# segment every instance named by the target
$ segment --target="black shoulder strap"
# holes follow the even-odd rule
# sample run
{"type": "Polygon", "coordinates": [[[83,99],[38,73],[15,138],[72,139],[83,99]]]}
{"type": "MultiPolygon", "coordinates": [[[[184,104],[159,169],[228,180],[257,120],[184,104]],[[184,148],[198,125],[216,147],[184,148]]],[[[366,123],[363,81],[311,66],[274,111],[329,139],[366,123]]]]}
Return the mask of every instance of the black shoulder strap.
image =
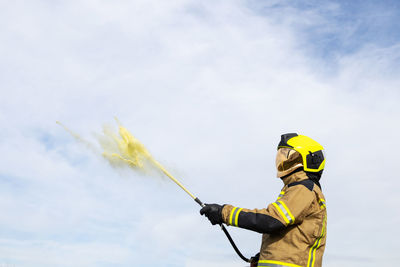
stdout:
{"type": "Polygon", "coordinates": [[[313,191],[314,186],[314,182],[312,180],[308,179],[304,180],[298,182],[294,182],[290,184],[288,184],[288,187],[290,187],[298,185],[302,185],[309,189],[311,191],[313,191]]]}

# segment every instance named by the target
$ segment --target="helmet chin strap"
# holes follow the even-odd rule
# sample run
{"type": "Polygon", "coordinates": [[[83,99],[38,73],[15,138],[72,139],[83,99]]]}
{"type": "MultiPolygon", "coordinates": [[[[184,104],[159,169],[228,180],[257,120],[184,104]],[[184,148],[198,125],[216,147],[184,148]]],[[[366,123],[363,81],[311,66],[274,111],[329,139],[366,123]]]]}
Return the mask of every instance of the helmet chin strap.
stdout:
{"type": "Polygon", "coordinates": [[[320,170],[322,171],[316,173],[310,172],[306,172],[306,174],[310,180],[311,180],[317,185],[321,188],[321,185],[319,181],[321,177],[323,170],[320,170]]]}

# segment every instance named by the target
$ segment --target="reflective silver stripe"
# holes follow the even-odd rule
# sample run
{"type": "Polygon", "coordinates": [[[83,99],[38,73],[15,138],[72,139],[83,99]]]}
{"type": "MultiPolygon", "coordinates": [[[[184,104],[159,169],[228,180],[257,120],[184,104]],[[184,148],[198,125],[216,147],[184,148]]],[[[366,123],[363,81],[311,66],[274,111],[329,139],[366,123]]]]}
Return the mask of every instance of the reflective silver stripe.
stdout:
{"type": "Polygon", "coordinates": [[[259,263],[258,265],[259,267],[263,266],[268,267],[289,267],[286,265],[277,264],[269,263],[259,263]]]}
{"type": "Polygon", "coordinates": [[[320,206],[325,205],[326,205],[325,201],[321,200],[320,199],[319,204],[320,206]]]}
{"type": "Polygon", "coordinates": [[[276,261],[272,261],[270,262],[259,262],[257,266],[260,267],[301,267],[301,266],[294,264],[287,263],[276,261]]]}
{"type": "Polygon", "coordinates": [[[325,226],[326,228],[326,217],[325,215],[324,219],[322,231],[321,235],[319,236],[314,244],[310,250],[310,253],[308,261],[307,267],[314,267],[315,260],[314,256],[315,257],[316,250],[319,248],[321,241],[321,240],[325,235],[325,230],[326,232],[325,226]]]}
{"type": "Polygon", "coordinates": [[[230,217],[229,222],[230,225],[233,225],[232,221],[233,219],[233,213],[237,208],[238,207],[233,207],[233,208],[230,213],[230,217]]]}
{"type": "Polygon", "coordinates": [[[235,223],[237,212],[238,214],[239,208],[236,208],[233,214],[232,215],[232,225],[237,226],[235,223]]]}
{"type": "Polygon", "coordinates": [[[283,197],[285,193],[284,191],[281,191],[278,197],[279,198],[283,197]]]}
{"type": "Polygon", "coordinates": [[[311,256],[309,260],[309,265],[307,267],[313,266],[314,256],[314,252],[316,251],[316,247],[315,245],[317,245],[319,240],[318,238],[317,240],[314,246],[311,248],[310,255],[311,256]]]}
{"type": "Polygon", "coordinates": [[[285,207],[278,201],[274,202],[278,205],[286,217],[289,222],[289,223],[293,223],[293,219],[291,217],[288,213],[285,207]]]}

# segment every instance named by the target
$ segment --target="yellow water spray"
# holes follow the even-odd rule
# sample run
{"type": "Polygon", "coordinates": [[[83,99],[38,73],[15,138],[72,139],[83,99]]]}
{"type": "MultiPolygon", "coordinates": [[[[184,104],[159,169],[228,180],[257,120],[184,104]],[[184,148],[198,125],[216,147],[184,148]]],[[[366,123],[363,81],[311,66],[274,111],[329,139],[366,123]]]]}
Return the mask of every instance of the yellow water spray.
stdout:
{"type": "Polygon", "coordinates": [[[142,143],[136,138],[124,127],[118,121],[119,127],[119,137],[115,134],[112,133],[106,128],[104,132],[106,137],[108,137],[108,143],[103,139],[100,143],[104,150],[103,155],[107,159],[112,163],[115,163],[115,160],[119,160],[121,162],[126,164],[131,167],[135,168],[144,169],[148,162],[153,166],[160,170],[168,177],[180,187],[189,195],[194,199],[196,199],[196,197],[163,167],[158,161],[154,159],[142,143]],[[109,145],[114,142],[114,147],[109,145]]]}
{"type": "MultiPolygon", "coordinates": [[[[141,142],[136,138],[115,118],[119,126],[118,134],[115,134],[110,127],[104,127],[103,131],[104,135],[97,138],[103,150],[102,155],[106,159],[114,166],[118,166],[121,162],[123,166],[127,166],[136,169],[144,170],[150,166],[157,168],[174,182],[190,196],[200,204],[198,199],[172,175],[156,160],[152,156],[141,142]]],[[[78,141],[97,154],[99,151],[93,144],[86,140],[76,133],[72,131],[57,120],[56,123],[61,126],[78,141]]],[[[201,203],[202,207],[205,204],[201,203]]]]}

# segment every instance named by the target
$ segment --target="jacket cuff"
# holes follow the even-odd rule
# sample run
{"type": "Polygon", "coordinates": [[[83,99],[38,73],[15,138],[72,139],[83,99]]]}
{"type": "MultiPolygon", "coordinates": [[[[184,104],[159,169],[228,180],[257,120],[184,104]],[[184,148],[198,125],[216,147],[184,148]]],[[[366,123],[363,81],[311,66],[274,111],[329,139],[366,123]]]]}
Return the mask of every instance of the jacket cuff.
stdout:
{"type": "Polygon", "coordinates": [[[222,215],[222,219],[225,224],[229,225],[229,221],[231,212],[234,207],[232,205],[226,204],[224,206],[223,204],[222,215]]]}

